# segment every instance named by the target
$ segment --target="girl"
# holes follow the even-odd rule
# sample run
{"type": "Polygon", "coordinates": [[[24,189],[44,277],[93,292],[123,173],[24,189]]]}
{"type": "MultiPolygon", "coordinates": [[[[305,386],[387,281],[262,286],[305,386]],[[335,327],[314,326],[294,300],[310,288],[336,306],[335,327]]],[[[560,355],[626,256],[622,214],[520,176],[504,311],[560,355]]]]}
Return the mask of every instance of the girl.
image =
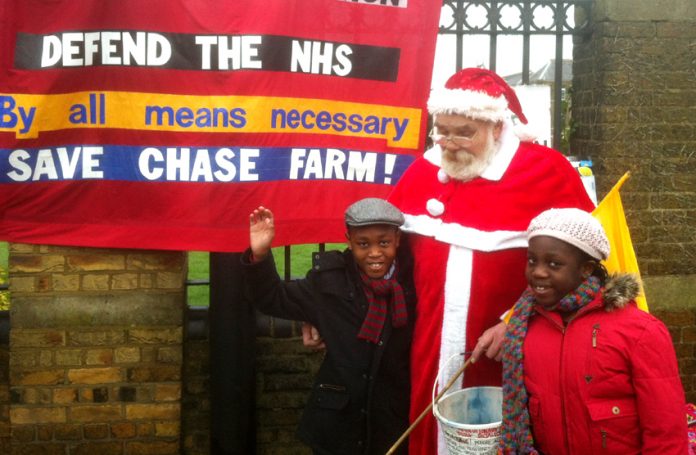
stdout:
{"type": "Polygon", "coordinates": [[[588,213],[577,209],[551,209],[532,219],[527,232],[529,246],[526,276],[529,286],[515,305],[506,336],[503,354],[503,425],[500,452],[504,454],[544,454],[548,455],[627,454],[683,455],[687,453],[687,434],[683,408],[685,400],[672,341],[665,326],[653,316],[638,309],[633,299],[638,295],[639,285],[631,275],[608,276],[599,261],[608,258],[609,243],[600,223],[588,213]]]}

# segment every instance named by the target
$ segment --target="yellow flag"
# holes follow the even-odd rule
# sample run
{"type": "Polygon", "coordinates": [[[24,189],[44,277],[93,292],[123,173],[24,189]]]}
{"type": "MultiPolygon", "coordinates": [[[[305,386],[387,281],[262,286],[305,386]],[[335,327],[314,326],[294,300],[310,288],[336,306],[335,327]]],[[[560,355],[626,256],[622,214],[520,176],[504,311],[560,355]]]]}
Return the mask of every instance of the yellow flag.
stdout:
{"type": "MultiPolygon", "coordinates": [[[[640,280],[640,274],[637,261],[630,236],[619,191],[624,182],[631,176],[627,171],[598,205],[592,213],[603,225],[610,244],[610,254],[604,264],[609,273],[622,272],[635,274],[640,280]]],[[[641,295],[636,300],[638,308],[648,312],[648,305],[641,287],[641,295]]]]}

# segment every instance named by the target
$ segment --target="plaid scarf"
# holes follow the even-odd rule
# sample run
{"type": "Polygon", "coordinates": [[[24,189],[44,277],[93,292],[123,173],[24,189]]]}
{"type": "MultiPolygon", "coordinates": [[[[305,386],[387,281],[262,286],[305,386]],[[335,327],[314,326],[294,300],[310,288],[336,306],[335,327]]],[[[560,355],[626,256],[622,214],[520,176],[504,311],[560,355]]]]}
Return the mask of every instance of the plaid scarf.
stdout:
{"type": "MultiPolygon", "coordinates": [[[[530,429],[530,419],[527,408],[528,398],[524,382],[523,359],[523,346],[527,331],[529,318],[533,312],[535,301],[532,290],[528,287],[513,307],[513,314],[509,322],[503,347],[503,419],[501,440],[498,453],[505,455],[538,455],[533,446],[534,442],[530,429]]],[[[593,301],[600,289],[601,285],[600,279],[594,276],[590,276],[574,291],[565,296],[554,309],[555,311],[574,312],[593,301]]]]}
{"type": "Polygon", "coordinates": [[[392,327],[403,327],[407,322],[407,310],[402,287],[395,278],[397,274],[396,269],[390,279],[370,279],[361,269],[359,272],[363,287],[368,303],[368,310],[358,335],[358,338],[366,340],[376,344],[378,343],[386,319],[388,308],[388,298],[391,297],[392,311],[392,327]]]}

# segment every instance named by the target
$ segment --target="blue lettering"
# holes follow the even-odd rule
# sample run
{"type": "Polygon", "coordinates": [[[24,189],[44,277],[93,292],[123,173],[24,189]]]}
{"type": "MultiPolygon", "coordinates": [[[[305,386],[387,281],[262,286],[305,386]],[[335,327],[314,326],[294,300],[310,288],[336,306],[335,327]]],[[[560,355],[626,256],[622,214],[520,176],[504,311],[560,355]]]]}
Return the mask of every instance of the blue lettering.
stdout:
{"type": "Polygon", "coordinates": [[[362,129],[362,123],[361,125],[362,117],[357,114],[353,114],[349,116],[349,124],[348,128],[350,132],[359,133],[362,129]]]}
{"type": "Polygon", "coordinates": [[[335,114],[333,119],[334,121],[334,130],[338,132],[344,131],[346,128],[346,114],[340,112],[335,114]]]}
{"type": "Polygon", "coordinates": [[[16,105],[13,97],[5,96],[0,96],[0,127],[5,128],[13,128],[16,126],[18,119],[17,115],[13,111],[16,105]]]}
{"type": "MultiPolygon", "coordinates": [[[[228,111],[226,108],[200,108],[195,111],[188,107],[182,107],[175,110],[169,106],[145,106],[145,124],[159,126],[174,126],[175,121],[179,127],[185,128],[189,128],[194,125],[199,128],[206,128],[222,126],[226,127],[243,128],[246,124],[246,111],[241,108],[234,108],[228,111]]],[[[274,115],[280,115],[282,120],[283,110],[274,110],[274,115]]],[[[272,126],[275,127],[275,119],[272,126]]]]}
{"type": "Polygon", "coordinates": [[[190,127],[193,123],[193,112],[190,108],[184,107],[177,110],[176,115],[176,120],[179,126],[186,127],[190,127]]]}
{"type": "Polygon", "coordinates": [[[321,111],[317,114],[316,119],[316,126],[321,130],[326,130],[330,128],[331,126],[331,116],[329,112],[323,111],[321,111]]]}
{"type": "Polygon", "coordinates": [[[211,115],[209,109],[202,108],[197,110],[196,114],[196,118],[195,122],[197,127],[202,128],[211,127],[211,115]]]}
{"type": "Polygon", "coordinates": [[[287,114],[287,122],[289,127],[293,129],[295,129],[299,127],[300,123],[300,116],[299,112],[295,109],[291,109],[287,114]]]}
{"type": "Polygon", "coordinates": [[[214,108],[213,111],[213,126],[216,127],[220,124],[224,125],[226,128],[228,125],[227,110],[224,108],[214,108]],[[218,117],[222,120],[218,123],[218,117]]]}
{"type": "Polygon", "coordinates": [[[247,120],[246,119],[246,111],[241,108],[235,108],[230,111],[230,122],[233,127],[238,128],[243,128],[246,124],[247,120]]]}
{"type": "Polygon", "coordinates": [[[307,121],[307,117],[311,116],[313,119],[315,116],[314,111],[308,110],[304,112],[303,112],[301,117],[302,121],[302,126],[307,129],[311,129],[314,127],[314,123],[308,123],[307,121]]]}

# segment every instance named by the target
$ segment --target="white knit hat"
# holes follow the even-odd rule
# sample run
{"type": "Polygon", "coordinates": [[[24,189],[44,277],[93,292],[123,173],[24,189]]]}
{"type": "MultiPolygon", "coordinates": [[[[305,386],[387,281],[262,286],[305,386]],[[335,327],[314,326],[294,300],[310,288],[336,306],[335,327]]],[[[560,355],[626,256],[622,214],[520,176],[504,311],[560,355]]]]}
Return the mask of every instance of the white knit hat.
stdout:
{"type": "Polygon", "coordinates": [[[540,235],[556,238],[577,247],[597,260],[602,260],[607,258],[610,252],[609,242],[601,223],[589,213],[575,208],[565,208],[561,209],[550,209],[543,212],[531,221],[527,230],[527,240],[540,235]]]}

